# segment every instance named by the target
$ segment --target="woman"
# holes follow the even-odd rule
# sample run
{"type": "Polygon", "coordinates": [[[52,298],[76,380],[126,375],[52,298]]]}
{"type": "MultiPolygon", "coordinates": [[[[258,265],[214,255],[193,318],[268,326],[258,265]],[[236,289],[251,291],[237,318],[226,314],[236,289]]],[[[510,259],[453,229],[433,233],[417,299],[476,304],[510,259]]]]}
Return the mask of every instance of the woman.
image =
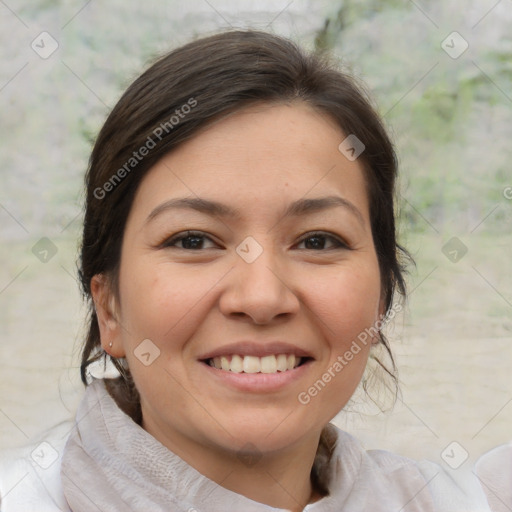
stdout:
{"type": "MultiPolygon", "coordinates": [[[[417,462],[381,451],[366,452],[356,440],[328,423],[344,407],[359,384],[371,353],[382,347],[392,356],[381,330],[385,316],[393,313],[394,291],[405,292],[394,222],[395,153],[381,122],[355,83],[319,56],[305,54],[292,43],[275,35],[254,31],[232,31],[197,40],[161,58],[129,87],[109,116],[98,137],[90,159],[80,271],[81,282],[91,305],[89,330],[82,357],[82,378],[88,385],[73,428],[65,440],[57,488],[51,487],[55,501],[75,512],[94,510],[266,511],[270,510],[347,511],[436,511],[489,510],[482,492],[470,478],[458,484],[433,463],[417,462]],[[120,375],[101,379],[89,366],[108,357],[120,375]]],[[[394,367],[392,363],[379,362],[392,375],[394,367]]]]}

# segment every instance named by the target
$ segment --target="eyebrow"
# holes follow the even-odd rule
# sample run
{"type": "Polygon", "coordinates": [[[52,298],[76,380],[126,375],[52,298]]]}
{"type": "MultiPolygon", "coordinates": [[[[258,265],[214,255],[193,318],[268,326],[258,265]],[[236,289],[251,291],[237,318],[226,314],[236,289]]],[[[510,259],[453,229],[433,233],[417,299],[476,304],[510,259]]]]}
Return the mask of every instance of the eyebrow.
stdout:
{"type": "MultiPolygon", "coordinates": [[[[153,210],[146,219],[146,224],[164,212],[177,209],[191,209],[212,216],[225,217],[231,217],[237,219],[241,217],[240,210],[232,208],[222,203],[215,201],[196,197],[194,198],[187,197],[183,198],[175,198],[162,203],[153,210]]],[[[364,226],[364,219],[359,209],[351,202],[339,196],[332,195],[324,197],[307,199],[303,198],[291,203],[286,209],[282,217],[301,216],[322,211],[336,207],[343,207],[355,216],[360,223],[364,226]]]]}

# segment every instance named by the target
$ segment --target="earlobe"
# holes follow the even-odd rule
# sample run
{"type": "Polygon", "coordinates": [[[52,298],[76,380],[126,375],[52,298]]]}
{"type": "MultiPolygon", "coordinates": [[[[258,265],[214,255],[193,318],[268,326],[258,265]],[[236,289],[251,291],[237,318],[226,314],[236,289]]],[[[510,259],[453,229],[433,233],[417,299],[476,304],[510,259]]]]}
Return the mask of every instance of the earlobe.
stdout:
{"type": "Polygon", "coordinates": [[[104,351],[116,358],[124,357],[124,353],[121,341],[121,327],[118,319],[117,304],[109,279],[104,274],[97,274],[92,277],[91,282],[91,291],[100,332],[101,345],[104,351]]]}

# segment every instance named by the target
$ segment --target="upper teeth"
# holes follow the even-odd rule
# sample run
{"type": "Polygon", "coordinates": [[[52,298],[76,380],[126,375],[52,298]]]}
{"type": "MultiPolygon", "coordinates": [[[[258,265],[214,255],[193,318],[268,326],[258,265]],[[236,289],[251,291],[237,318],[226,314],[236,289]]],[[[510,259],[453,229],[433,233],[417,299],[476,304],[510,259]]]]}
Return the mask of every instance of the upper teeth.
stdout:
{"type": "Polygon", "coordinates": [[[236,355],[215,357],[209,360],[209,364],[215,368],[238,373],[244,372],[247,373],[271,373],[282,372],[287,370],[291,370],[300,364],[301,358],[291,354],[281,354],[277,355],[270,355],[262,357],[250,356],[244,356],[236,355]]]}

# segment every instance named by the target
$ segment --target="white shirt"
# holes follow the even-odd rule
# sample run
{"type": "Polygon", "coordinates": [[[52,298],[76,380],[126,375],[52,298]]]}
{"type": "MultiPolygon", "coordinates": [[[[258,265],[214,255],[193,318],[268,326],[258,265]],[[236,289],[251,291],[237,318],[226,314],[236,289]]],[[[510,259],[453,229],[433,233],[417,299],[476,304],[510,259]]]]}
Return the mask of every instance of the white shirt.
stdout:
{"type": "Polygon", "coordinates": [[[475,472],[478,477],[487,496],[490,507],[493,512],[512,512],[512,442],[496,447],[479,458],[475,466],[475,472]]]}

